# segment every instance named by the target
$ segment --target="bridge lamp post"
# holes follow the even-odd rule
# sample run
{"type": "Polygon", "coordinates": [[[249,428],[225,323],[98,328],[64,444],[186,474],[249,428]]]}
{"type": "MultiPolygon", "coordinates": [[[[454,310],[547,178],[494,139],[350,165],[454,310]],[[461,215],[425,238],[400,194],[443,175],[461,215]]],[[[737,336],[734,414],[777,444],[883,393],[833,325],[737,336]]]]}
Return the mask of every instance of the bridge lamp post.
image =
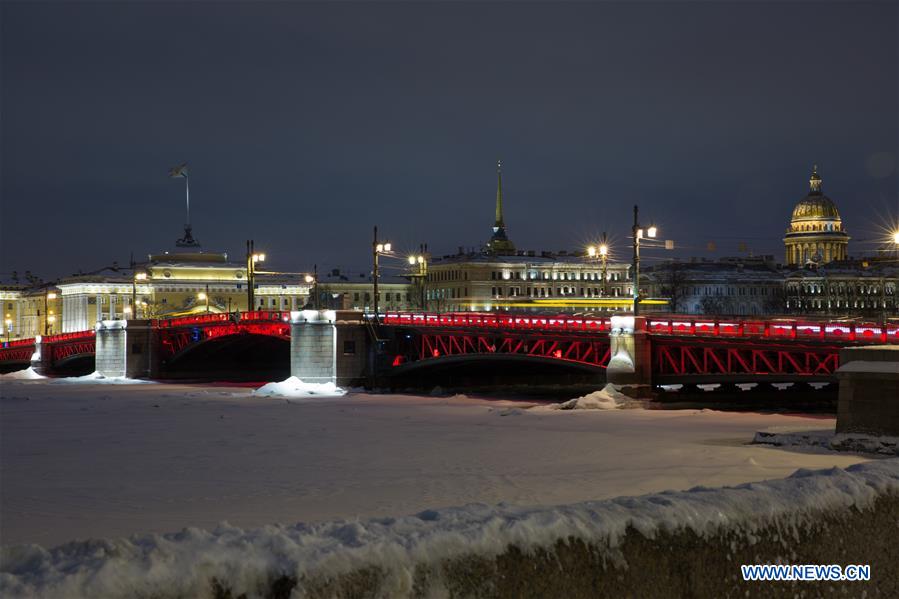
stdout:
{"type": "Polygon", "coordinates": [[[131,301],[132,311],[136,319],[138,317],[137,308],[137,281],[143,281],[147,279],[147,273],[143,272],[135,273],[132,282],[132,296],[131,301]]]}
{"type": "Polygon", "coordinates": [[[392,244],[389,242],[378,242],[378,229],[376,225],[374,228],[372,248],[373,260],[373,302],[374,320],[376,324],[379,322],[379,297],[378,285],[379,279],[379,257],[382,255],[392,255],[392,244]]]}
{"type": "Polygon", "coordinates": [[[408,263],[410,266],[412,271],[410,275],[413,279],[418,279],[419,293],[419,300],[421,309],[425,310],[425,282],[427,274],[427,261],[424,255],[410,255],[408,258],[408,263]],[[417,272],[414,270],[417,264],[417,272]]]}
{"type": "Polygon", "coordinates": [[[44,312],[45,316],[45,321],[44,334],[49,336],[49,330],[51,322],[49,318],[50,313],[49,308],[49,300],[55,300],[58,295],[54,292],[47,292],[44,297],[45,303],[45,308],[44,312]]]}
{"type": "Polygon", "coordinates": [[[598,254],[601,264],[601,278],[602,282],[600,291],[602,296],[607,296],[607,262],[609,251],[606,234],[604,231],[601,242],[597,247],[592,245],[587,248],[588,257],[595,258],[598,254]]]}
{"type": "Polygon", "coordinates": [[[265,253],[255,253],[254,240],[247,240],[247,272],[248,288],[247,292],[248,304],[247,310],[250,311],[254,310],[255,267],[257,263],[264,262],[266,257],[265,253]]]}
{"type": "MultiPolygon", "coordinates": [[[[634,316],[638,315],[639,311],[638,307],[639,303],[639,267],[640,259],[639,255],[641,239],[644,237],[644,231],[639,223],[638,206],[634,205],[633,213],[634,217],[632,230],[633,246],[633,279],[632,283],[633,311],[634,316]]],[[[657,227],[651,224],[645,231],[647,238],[655,238],[657,235],[657,227]]]]}
{"type": "Polygon", "coordinates": [[[5,322],[7,331],[7,343],[9,343],[11,337],[12,325],[12,321],[10,318],[6,318],[5,322]]]}
{"type": "Polygon", "coordinates": [[[313,306],[315,310],[319,310],[319,291],[317,281],[317,265],[314,265],[314,269],[313,274],[305,274],[304,281],[310,286],[310,293],[314,293],[313,300],[313,306]]]}
{"type": "Polygon", "coordinates": [[[197,297],[201,301],[205,301],[205,312],[208,313],[209,311],[209,297],[207,293],[205,292],[200,292],[197,297]]]}

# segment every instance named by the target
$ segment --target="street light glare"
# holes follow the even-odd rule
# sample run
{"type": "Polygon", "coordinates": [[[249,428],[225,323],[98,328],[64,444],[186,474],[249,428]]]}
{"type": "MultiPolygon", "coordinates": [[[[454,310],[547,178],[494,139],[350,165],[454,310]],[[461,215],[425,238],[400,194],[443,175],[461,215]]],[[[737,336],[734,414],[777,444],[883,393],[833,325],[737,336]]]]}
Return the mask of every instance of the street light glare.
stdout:
{"type": "Polygon", "coordinates": [[[899,245],[899,230],[897,230],[892,234],[893,243],[899,245]]]}
{"type": "Polygon", "coordinates": [[[588,256],[593,257],[595,256],[597,252],[596,247],[591,245],[587,249],[588,256]]]}
{"type": "Polygon", "coordinates": [[[384,251],[389,252],[390,252],[392,247],[390,242],[384,244],[384,251]]]}
{"type": "Polygon", "coordinates": [[[416,257],[414,256],[409,256],[408,258],[408,262],[411,266],[412,265],[416,264],[416,257]]]}
{"type": "Polygon", "coordinates": [[[200,292],[198,295],[198,299],[201,300],[201,301],[206,300],[207,296],[204,292],[200,292]]]}
{"type": "Polygon", "coordinates": [[[56,299],[57,295],[55,292],[48,292],[47,295],[47,299],[53,300],[51,299],[56,299]]]}
{"type": "Polygon", "coordinates": [[[600,255],[605,256],[608,254],[608,246],[604,244],[599,247],[599,251],[600,255]]]}
{"type": "Polygon", "coordinates": [[[655,238],[657,234],[657,228],[655,225],[651,225],[648,229],[647,231],[648,237],[653,238],[655,238]]]}
{"type": "Polygon", "coordinates": [[[143,272],[140,272],[135,274],[135,279],[138,280],[146,280],[147,278],[147,273],[143,272]]]}
{"type": "Polygon", "coordinates": [[[314,281],[314,277],[311,275],[307,274],[305,277],[305,282],[307,283],[311,283],[314,281]]]}
{"type": "Polygon", "coordinates": [[[420,264],[424,263],[425,259],[424,260],[424,256],[420,255],[417,258],[417,262],[420,264]]]}

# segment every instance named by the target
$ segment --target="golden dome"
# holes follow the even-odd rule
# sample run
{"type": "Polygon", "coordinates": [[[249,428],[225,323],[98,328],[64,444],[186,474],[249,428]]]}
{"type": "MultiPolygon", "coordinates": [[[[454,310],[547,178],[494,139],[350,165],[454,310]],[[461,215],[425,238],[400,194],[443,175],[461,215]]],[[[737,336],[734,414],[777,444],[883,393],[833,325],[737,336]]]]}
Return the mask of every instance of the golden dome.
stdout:
{"type": "Polygon", "coordinates": [[[822,193],[821,188],[822,180],[817,172],[817,167],[815,166],[809,181],[810,183],[810,190],[807,196],[800,201],[795,207],[792,213],[791,221],[825,220],[840,221],[841,219],[838,211],[833,201],[822,193]]]}
{"type": "Polygon", "coordinates": [[[837,209],[832,200],[823,195],[815,196],[811,194],[798,203],[794,209],[792,215],[792,221],[801,220],[816,220],[820,219],[831,220],[841,220],[840,216],[837,209]]]}

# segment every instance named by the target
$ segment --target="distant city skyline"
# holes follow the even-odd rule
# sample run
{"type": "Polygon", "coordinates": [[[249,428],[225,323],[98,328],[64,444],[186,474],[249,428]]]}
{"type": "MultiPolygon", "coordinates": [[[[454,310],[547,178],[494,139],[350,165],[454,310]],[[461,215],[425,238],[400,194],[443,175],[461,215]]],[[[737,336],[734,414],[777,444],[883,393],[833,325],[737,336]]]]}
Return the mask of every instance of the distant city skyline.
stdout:
{"type": "Polygon", "coordinates": [[[818,164],[824,192],[835,201],[850,236],[850,255],[873,252],[890,219],[898,218],[897,147],[899,143],[899,8],[894,2],[793,4],[720,3],[624,4],[215,4],[3,4],[0,26],[0,152],[0,276],[29,270],[47,280],[170,249],[183,234],[184,184],[168,177],[170,167],[190,163],[192,231],[203,247],[241,261],[245,239],[252,238],[283,271],[334,267],[367,269],[373,224],[401,251],[415,251],[422,242],[437,256],[487,244],[493,229],[497,158],[503,161],[504,215],[508,236],[520,250],[582,250],[608,231],[616,258],[626,261],[632,204],[678,248],[655,258],[733,255],[741,248],[783,259],[783,238],[793,207],[807,192],[812,164],[818,164]]]}

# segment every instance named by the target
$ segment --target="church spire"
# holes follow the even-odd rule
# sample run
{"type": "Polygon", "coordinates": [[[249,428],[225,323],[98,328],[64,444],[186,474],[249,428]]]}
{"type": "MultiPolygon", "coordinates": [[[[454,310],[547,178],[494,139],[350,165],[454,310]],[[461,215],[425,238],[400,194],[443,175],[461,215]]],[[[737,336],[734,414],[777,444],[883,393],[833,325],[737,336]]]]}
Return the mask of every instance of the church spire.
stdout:
{"type": "Polygon", "coordinates": [[[487,244],[487,252],[497,255],[514,255],[516,250],[514,244],[508,239],[505,229],[503,213],[502,174],[501,166],[501,161],[497,160],[497,184],[495,214],[495,223],[493,227],[493,234],[490,240],[487,244]]]}
{"type": "Polygon", "coordinates": [[[821,193],[822,180],[817,171],[817,165],[815,164],[809,181],[810,185],[810,193],[821,193]]]}
{"type": "Polygon", "coordinates": [[[503,211],[502,178],[502,173],[501,169],[502,165],[500,159],[497,162],[497,186],[496,197],[495,220],[495,229],[504,228],[503,211]]]}

